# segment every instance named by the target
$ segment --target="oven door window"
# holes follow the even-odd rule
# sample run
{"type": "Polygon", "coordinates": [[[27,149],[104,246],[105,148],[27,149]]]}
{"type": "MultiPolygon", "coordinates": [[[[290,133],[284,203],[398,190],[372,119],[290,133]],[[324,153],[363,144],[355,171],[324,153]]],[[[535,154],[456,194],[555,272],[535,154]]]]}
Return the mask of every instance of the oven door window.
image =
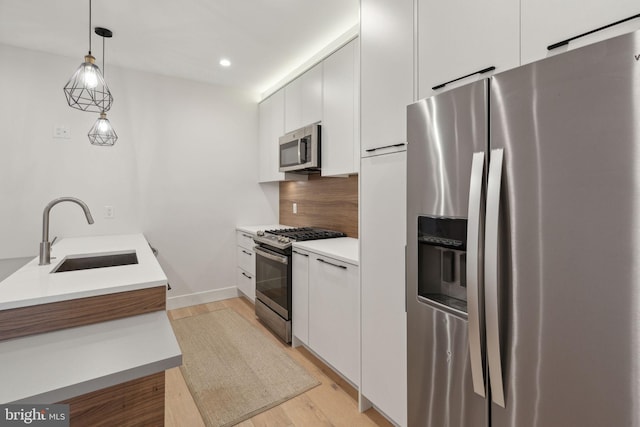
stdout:
{"type": "Polygon", "coordinates": [[[296,139],[296,140],[281,144],[280,147],[280,167],[286,167],[298,165],[302,163],[301,157],[303,153],[301,152],[302,146],[301,141],[296,139]]]}
{"type": "Polygon", "coordinates": [[[262,301],[287,320],[289,319],[289,291],[288,282],[290,274],[290,265],[287,257],[267,250],[259,247],[255,249],[256,257],[256,290],[271,301],[262,301]]]}

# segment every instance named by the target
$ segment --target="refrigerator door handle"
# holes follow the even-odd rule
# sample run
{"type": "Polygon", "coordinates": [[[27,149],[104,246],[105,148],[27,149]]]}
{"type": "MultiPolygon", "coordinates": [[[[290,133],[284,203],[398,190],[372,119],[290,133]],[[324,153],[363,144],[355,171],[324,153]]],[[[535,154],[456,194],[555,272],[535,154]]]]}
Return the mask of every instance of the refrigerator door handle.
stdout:
{"type": "Polygon", "coordinates": [[[500,337],[499,296],[499,225],[500,199],[504,153],[503,149],[493,149],[491,153],[488,176],[487,201],[485,231],[485,302],[487,350],[492,399],[494,403],[504,408],[505,404],[500,337]]]}
{"type": "Polygon", "coordinates": [[[484,198],[484,190],[483,186],[485,157],[484,152],[477,152],[473,154],[470,183],[467,228],[467,290],[468,312],[468,325],[469,331],[468,336],[472,379],[474,392],[482,397],[486,397],[483,359],[482,354],[482,306],[481,302],[482,276],[481,249],[480,250],[481,238],[482,211],[484,198]]]}

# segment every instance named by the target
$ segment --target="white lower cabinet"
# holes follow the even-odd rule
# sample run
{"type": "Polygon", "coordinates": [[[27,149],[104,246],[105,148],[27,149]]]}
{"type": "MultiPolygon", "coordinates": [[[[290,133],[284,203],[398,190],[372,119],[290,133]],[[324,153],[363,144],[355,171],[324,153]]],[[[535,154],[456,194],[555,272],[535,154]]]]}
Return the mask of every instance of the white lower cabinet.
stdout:
{"type": "Polygon", "coordinates": [[[360,314],[359,302],[360,298],[359,275],[358,267],[326,256],[311,253],[309,259],[309,347],[356,386],[359,386],[360,356],[359,322],[360,314]]]}
{"type": "Polygon", "coordinates": [[[359,387],[360,371],[360,300],[359,267],[355,265],[321,254],[293,248],[292,280],[293,346],[305,344],[308,348],[354,385],[359,387]]]}
{"type": "Polygon", "coordinates": [[[255,258],[253,236],[249,233],[237,229],[236,234],[237,247],[236,245],[237,261],[236,284],[239,291],[240,291],[253,302],[255,299],[255,258]]]}
{"type": "Polygon", "coordinates": [[[309,253],[295,248],[292,252],[292,311],[293,345],[297,346],[301,343],[309,346],[308,333],[309,335],[309,253]]]}
{"type": "Polygon", "coordinates": [[[401,427],[407,425],[407,384],[405,284],[406,198],[406,151],[364,158],[361,164],[361,225],[360,232],[361,306],[362,313],[361,318],[362,362],[360,393],[369,401],[401,427]]]}

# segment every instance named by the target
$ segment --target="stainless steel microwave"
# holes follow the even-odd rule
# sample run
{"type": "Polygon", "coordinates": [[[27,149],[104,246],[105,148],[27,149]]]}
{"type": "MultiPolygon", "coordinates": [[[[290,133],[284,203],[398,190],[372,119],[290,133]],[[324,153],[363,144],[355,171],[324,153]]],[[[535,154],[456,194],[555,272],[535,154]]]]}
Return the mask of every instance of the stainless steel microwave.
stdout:
{"type": "Polygon", "coordinates": [[[279,172],[305,172],[309,173],[319,171],[321,166],[320,152],[321,126],[318,124],[312,124],[288,133],[279,138],[279,172]]]}

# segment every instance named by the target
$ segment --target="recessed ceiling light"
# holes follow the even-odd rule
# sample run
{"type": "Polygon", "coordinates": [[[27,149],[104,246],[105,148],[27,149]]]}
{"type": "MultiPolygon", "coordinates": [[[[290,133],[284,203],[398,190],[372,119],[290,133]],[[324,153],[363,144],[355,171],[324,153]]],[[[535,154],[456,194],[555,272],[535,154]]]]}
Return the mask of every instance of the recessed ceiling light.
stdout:
{"type": "Polygon", "coordinates": [[[224,58],[219,61],[219,64],[224,67],[229,67],[231,64],[230,60],[224,58]]]}

